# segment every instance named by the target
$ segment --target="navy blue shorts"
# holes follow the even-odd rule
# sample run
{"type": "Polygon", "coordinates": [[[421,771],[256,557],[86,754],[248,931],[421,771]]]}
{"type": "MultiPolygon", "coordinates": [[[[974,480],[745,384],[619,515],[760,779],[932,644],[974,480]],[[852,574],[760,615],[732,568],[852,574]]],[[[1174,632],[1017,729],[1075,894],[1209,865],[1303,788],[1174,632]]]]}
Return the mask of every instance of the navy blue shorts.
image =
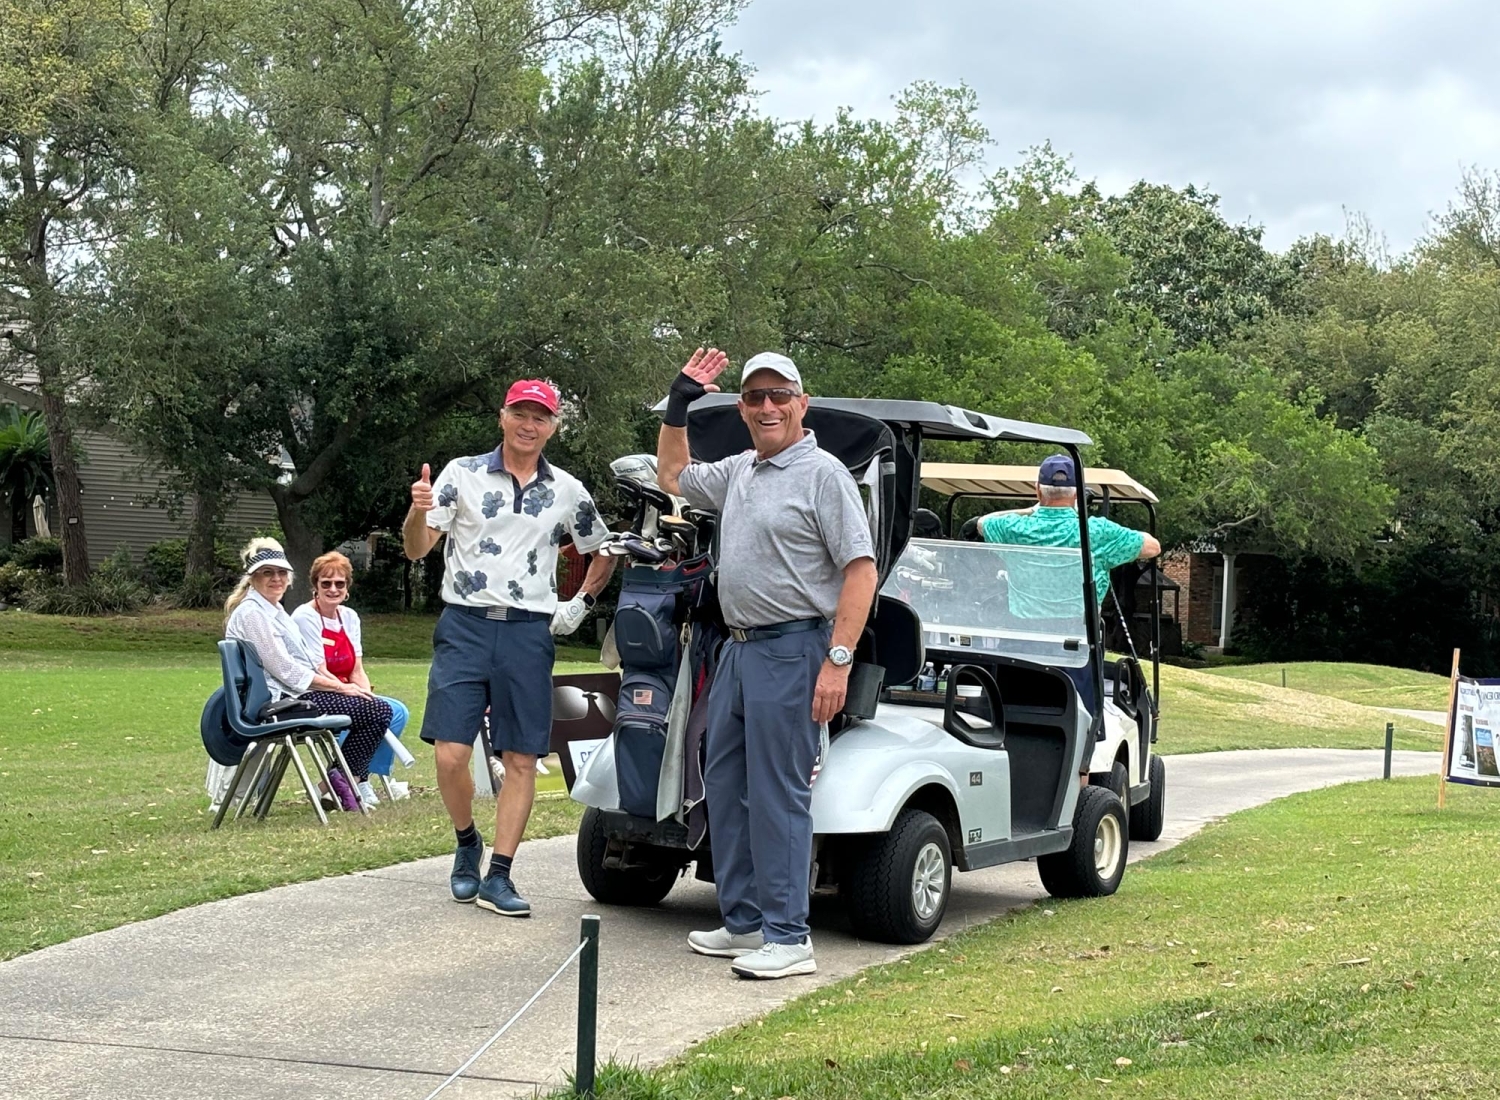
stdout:
{"type": "Polygon", "coordinates": [[[495,751],[545,755],[549,752],[552,715],[552,677],[555,649],[547,620],[517,621],[485,619],[450,606],[443,610],[434,632],[434,649],[421,735],[423,742],[445,741],[472,744],[482,725],[486,707],[490,712],[490,740],[495,751]]]}

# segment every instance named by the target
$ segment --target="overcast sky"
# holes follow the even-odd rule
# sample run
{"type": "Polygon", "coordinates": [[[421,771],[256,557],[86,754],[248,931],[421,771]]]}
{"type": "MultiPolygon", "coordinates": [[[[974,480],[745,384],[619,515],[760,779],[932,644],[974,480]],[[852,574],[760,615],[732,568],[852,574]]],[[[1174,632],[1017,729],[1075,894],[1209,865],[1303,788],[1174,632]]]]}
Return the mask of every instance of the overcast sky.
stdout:
{"type": "Polygon", "coordinates": [[[777,117],[830,119],[838,105],[889,117],[892,94],[916,79],[967,83],[976,90],[991,137],[990,167],[1017,163],[1020,151],[1048,140],[1072,158],[1079,174],[1116,191],[1141,178],[1180,186],[1193,182],[1217,192],[1230,219],[1264,224],[1267,244],[1280,249],[1309,232],[1343,233],[1347,210],[1367,214],[1397,253],[1411,246],[1454,195],[1462,167],[1500,168],[1500,3],[1490,0],[996,0],[755,0],[725,39],[757,68],[762,107],[777,117]]]}

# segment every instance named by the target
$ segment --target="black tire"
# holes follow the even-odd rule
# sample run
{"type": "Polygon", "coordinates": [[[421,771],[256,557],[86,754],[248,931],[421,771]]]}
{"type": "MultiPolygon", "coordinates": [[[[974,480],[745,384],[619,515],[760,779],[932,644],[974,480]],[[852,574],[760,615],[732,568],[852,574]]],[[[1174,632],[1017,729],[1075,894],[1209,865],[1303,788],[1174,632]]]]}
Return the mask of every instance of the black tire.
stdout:
{"type": "Polygon", "coordinates": [[[1060,898],[1082,898],[1108,896],[1116,891],[1123,876],[1128,856],[1128,835],[1126,815],[1122,802],[1107,788],[1090,785],[1081,788],[1073,822],[1073,838],[1070,847],[1064,851],[1037,857],[1037,864],[1043,886],[1050,895],[1060,898]]]}
{"type": "Polygon", "coordinates": [[[1131,808],[1129,824],[1131,839],[1147,842],[1156,841],[1163,833],[1166,790],[1166,776],[1164,763],[1161,757],[1153,754],[1149,765],[1148,774],[1151,789],[1148,799],[1131,808]]]}
{"type": "Polygon", "coordinates": [[[602,812],[591,806],[584,811],[577,836],[576,855],[580,878],[587,891],[597,900],[604,904],[641,907],[655,905],[662,901],[671,890],[678,876],[678,870],[667,865],[658,870],[639,869],[627,870],[610,869],[603,866],[608,844],[602,812]]]}
{"type": "Polygon", "coordinates": [[[1114,791],[1125,806],[1129,806],[1129,781],[1128,770],[1123,763],[1116,761],[1108,773],[1090,773],[1090,785],[1102,787],[1114,791]]]}
{"type": "Polygon", "coordinates": [[[896,944],[918,944],[930,938],[940,925],[951,892],[952,856],[947,830],[934,816],[922,810],[907,807],[897,817],[890,831],[851,846],[841,885],[853,929],[860,938],[896,944]],[[919,872],[930,885],[920,909],[915,887],[919,872]]]}

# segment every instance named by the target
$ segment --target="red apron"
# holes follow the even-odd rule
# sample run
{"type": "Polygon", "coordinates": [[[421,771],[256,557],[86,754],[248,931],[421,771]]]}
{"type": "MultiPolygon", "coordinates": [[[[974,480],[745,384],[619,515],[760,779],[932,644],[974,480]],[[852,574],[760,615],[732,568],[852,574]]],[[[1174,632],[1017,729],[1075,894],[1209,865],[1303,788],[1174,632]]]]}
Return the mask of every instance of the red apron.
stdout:
{"type": "Polygon", "coordinates": [[[329,673],[341,681],[350,682],[357,660],[354,649],[345,630],[341,627],[335,631],[325,624],[322,634],[324,648],[325,660],[329,673]]]}

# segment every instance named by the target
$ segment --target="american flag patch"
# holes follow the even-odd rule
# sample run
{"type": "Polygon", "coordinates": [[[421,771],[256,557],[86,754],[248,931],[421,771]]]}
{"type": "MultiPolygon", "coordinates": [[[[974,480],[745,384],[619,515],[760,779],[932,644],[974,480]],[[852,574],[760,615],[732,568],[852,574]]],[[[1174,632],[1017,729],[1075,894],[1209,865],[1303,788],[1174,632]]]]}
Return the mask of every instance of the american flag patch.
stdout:
{"type": "Polygon", "coordinates": [[[647,706],[651,705],[654,697],[654,690],[650,688],[638,688],[633,690],[632,695],[633,705],[640,706],[647,706]]]}

